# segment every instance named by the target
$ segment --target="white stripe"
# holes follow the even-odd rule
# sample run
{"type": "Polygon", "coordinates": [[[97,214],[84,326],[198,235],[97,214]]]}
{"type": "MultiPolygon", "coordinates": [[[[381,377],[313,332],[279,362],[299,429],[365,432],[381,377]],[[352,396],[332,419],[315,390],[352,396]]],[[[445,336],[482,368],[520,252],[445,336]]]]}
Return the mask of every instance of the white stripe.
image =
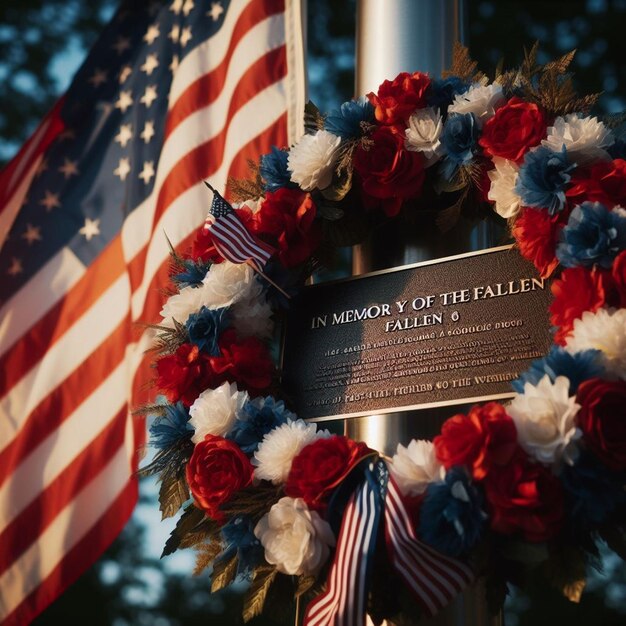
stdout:
{"type": "Polygon", "coordinates": [[[118,413],[127,401],[126,393],[128,372],[127,364],[123,361],[92,394],[15,469],[10,479],[0,487],[0,533],[14,519],[63,471],[72,464],[73,460],[94,440],[118,413]]]}
{"type": "MultiPolygon", "coordinates": [[[[0,578],[0,621],[10,613],[48,576],[64,557],[85,535],[96,523],[127,484],[131,469],[127,450],[123,445],[107,465],[63,510],[40,536],[38,541],[29,547],[0,578]]],[[[133,447],[132,440],[125,445],[133,447]]]]}

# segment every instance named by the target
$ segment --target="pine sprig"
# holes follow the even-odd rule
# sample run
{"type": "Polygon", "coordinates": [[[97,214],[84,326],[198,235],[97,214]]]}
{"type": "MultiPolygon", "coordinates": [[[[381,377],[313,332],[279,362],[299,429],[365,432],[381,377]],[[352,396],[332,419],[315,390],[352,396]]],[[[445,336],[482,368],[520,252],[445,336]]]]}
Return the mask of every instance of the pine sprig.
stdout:
{"type": "Polygon", "coordinates": [[[178,521],[175,527],[171,532],[162,552],[161,558],[175,552],[181,545],[182,539],[195,530],[205,521],[205,515],[203,511],[190,504],[185,510],[178,521]]]}
{"type": "Polygon", "coordinates": [[[228,177],[227,186],[229,193],[234,202],[244,202],[247,200],[256,200],[262,197],[264,194],[263,180],[260,173],[259,164],[249,159],[248,166],[253,178],[242,178],[228,177]]]}
{"type": "Polygon", "coordinates": [[[310,100],[305,104],[304,115],[304,120],[305,132],[308,134],[315,134],[318,130],[322,130],[324,127],[324,123],[325,119],[317,106],[310,100]]]}
{"type": "Polygon", "coordinates": [[[222,550],[222,543],[218,540],[212,540],[197,547],[195,568],[193,570],[193,575],[197,576],[208,567],[211,566],[216,558],[222,550]]]}
{"type": "Polygon", "coordinates": [[[472,59],[469,53],[469,49],[457,41],[454,45],[453,50],[452,63],[450,68],[442,72],[442,77],[447,78],[452,76],[456,76],[465,81],[479,82],[483,80],[485,76],[482,72],[476,70],[478,63],[472,59]]]}
{"type": "Polygon", "coordinates": [[[172,354],[184,343],[189,342],[189,337],[188,332],[185,326],[174,319],[173,322],[174,326],[173,328],[161,325],[149,325],[149,327],[157,330],[158,332],[153,344],[147,351],[155,353],[162,356],[172,354]]]}
{"type": "Polygon", "coordinates": [[[236,493],[231,500],[220,508],[221,511],[226,517],[231,518],[240,515],[244,515],[248,516],[255,522],[259,520],[281,497],[281,490],[274,486],[259,486],[249,487],[236,493]]]}

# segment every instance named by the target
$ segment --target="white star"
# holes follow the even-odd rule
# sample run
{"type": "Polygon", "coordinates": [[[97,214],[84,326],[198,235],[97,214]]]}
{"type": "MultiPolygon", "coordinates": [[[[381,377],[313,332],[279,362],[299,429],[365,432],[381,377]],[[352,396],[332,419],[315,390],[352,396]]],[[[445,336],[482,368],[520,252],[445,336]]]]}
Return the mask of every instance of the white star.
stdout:
{"type": "Polygon", "coordinates": [[[125,157],[120,159],[118,163],[118,167],[113,171],[114,175],[118,176],[122,182],[124,181],[131,170],[129,158],[125,157]]]}
{"type": "Polygon", "coordinates": [[[221,15],[224,11],[224,10],[220,2],[213,2],[211,5],[211,9],[205,15],[212,17],[213,21],[217,21],[221,15]]]}
{"type": "Polygon", "coordinates": [[[144,93],[140,100],[141,104],[142,102],[148,109],[152,103],[157,97],[156,85],[146,86],[144,93]]]}
{"type": "Polygon", "coordinates": [[[185,0],[182,10],[183,14],[187,17],[194,7],[194,3],[193,0],[185,0]]]}
{"type": "Polygon", "coordinates": [[[133,137],[132,130],[132,124],[122,124],[120,128],[119,133],[115,136],[114,141],[120,143],[121,147],[125,148],[127,144],[133,137]]]}
{"type": "Polygon", "coordinates": [[[120,85],[124,83],[132,73],[132,69],[130,65],[126,65],[124,66],[123,66],[119,73],[118,77],[120,85]]]}
{"type": "Polygon", "coordinates": [[[89,79],[89,82],[96,88],[107,81],[107,71],[96,68],[93,74],[89,79]]]}
{"type": "Polygon", "coordinates": [[[178,41],[180,34],[180,27],[178,24],[174,24],[168,36],[172,41],[174,43],[178,42],[178,41]]]}
{"type": "Polygon", "coordinates": [[[192,38],[191,27],[185,27],[182,31],[180,38],[180,44],[181,46],[185,46],[192,38]]]}
{"type": "Polygon", "coordinates": [[[170,10],[174,12],[177,16],[179,14],[182,8],[183,4],[183,0],[174,0],[171,6],[170,5],[170,10]]]}
{"type": "Polygon", "coordinates": [[[22,264],[20,259],[13,257],[11,265],[7,271],[8,275],[15,276],[21,273],[23,270],[22,264]]]}
{"type": "Polygon", "coordinates": [[[99,226],[100,220],[98,219],[92,220],[86,216],[84,226],[77,231],[84,236],[88,242],[95,236],[100,234],[100,230],[99,226]]]}
{"type": "Polygon", "coordinates": [[[153,161],[146,161],[144,163],[142,172],[137,176],[144,181],[145,185],[149,183],[151,178],[155,175],[155,173],[153,165],[153,161]]]}
{"type": "Polygon", "coordinates": [[[172,73],[175,72],[179,65],[179,62],[178,55],[174,54],[172,58],[172,60],[169,66],[169,68],[172,73]]]}
{"type": "Polygon", "coordinates": [[[144,141],[147,145],[155,133],[154,128],[154,122],[150,121],[146,121],[142,132],[140,136],[144,141]]]}
{"type": "Polygon", "coordinates": [[[130,48],[130,39],[125,37],[119,36],[116,42],[112,46],[116,51],[119,56],[126,50],[130,48]]]}
{"type": "Polygon", "coordinates": [[[115,108],[119,108],[124,114],[129,107],[133,104],[133,100],[131,96],[131,91],[121,91],[118,99],[115,104],[115,108]]]}
{"type": "Polygon", "coordinates": [[[39,204],[45,207],[47,212],[51,211],[53,208],[60,207],[61,205],[58,194],[54,194],[46,189],[44,198],[40,200],[39,204]]]}
{"type": "Polygon", "coordinates": [[[39,227],[36,227],[28,223],[26,227],[26,231],[22,234],[22,238],[26,239],[29,245],[32,245],[35,241],[39,241],[42,239],[39,227]]]}
{"type": "Polygon", "coordinates": [[[79,173],[77,166],[77,161],[72,161],[65,157],[63,166],[59,167],[57,170],[63,174],[65,179],[69,179],[74,175],[78,175],[79,173]]]}
{"type": "Polygon", "coordinates": [[[157,55],[155,53],[147,55],[145,63],[139,68],[147,74],[147,75],[151,75],[153,71],[159,64],[157,59],[157,55]]]}
{"type": "Polygon", "coordinates": [[[143,38],[149,45],[153,44],[155,40],[160,36],[160,32],[157,24],[150,26],[147,31],[143,38]]]}

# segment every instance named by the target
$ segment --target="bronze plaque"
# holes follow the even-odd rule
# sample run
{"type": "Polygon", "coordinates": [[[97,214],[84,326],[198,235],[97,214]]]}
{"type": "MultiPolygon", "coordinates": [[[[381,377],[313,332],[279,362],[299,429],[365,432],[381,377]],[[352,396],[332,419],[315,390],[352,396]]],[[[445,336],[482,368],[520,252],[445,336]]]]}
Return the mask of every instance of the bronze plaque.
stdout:
{"type": "Polygon", "coordinates": [[[286,330],[283,354],[283,384],[299,416],[305,419],[322,420],[457,404],[474,401],[507,398],[513,395],[510,383],[536,359],[546,354],[552,344],[548,310],[551,299],[549,283],[538,276],[535,268],[510,246],[506,246],[378,272],[350,279],[305,287],[292,302],[286,330]]]}

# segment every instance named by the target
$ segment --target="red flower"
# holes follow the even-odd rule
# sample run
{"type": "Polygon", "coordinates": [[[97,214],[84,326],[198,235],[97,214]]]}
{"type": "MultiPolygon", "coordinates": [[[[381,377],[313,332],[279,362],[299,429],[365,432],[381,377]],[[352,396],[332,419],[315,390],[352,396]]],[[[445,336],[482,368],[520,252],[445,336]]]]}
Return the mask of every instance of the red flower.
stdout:
{"type": "Polygon", "coordinates": [[[266,389],[271,384],[274,367],[266,344],[253,336],[238,340],[234,329],[228,329],[222,333],[219,339],[220,356],[210,358],[211,366],[218,380],[218,385],[225,381],[236,382],[242,388],[252,391],[258,391],[266,389]]]}
{"type": "Polygon", "coordinates": [[[233,494],[251,484],[253,473],[253,468],[248,458],[234,442],[215,435],[207,434],[203,440],[195,445],[193,453],[186,467],[186,478],[196,504],[212,518],[220,522],[224,522],[224,515],[219,511],[219,507],[230,500],[233,494]]]}
{"type": "Polygon", "coordinates": [[[532,262],[540,273],[542,278],[548,278],[554,271],[559,264],[555,254],[559,234],[562,227],[558,219],[551,218],[547,211],[541,211],[526,207],[516,221],[513,230],[513,235],[517,241],[518,247],[522,256],[532,262]]]}
{"type": "Polygon", "coordinates": [[[468,415],[458,414],[447,420],[443,425],[440,436],[435,437],[434,442],[437,457],[446,469],[459,465],[466,465],[475,480],[483,480],[493,466],[502,466],[508,463],[517,448],[517,431],[512,419],[500,404],[492,402],[484,406],[473,406],[468,415]]]}
{"type": "Polygon", "coordinates": [[[597,457],[609,467],[618,471],[626,471],[626,418],[625,414],[626,400],[626,382],[621,380],[615,381],[609,381],[598,378],[593,378],[584,382],[578,387],[576,399],[581,406],[577,418],[578,424],[584,434],[584,440],[597,457]]]}
{"type": "Polygon", "coordinates": [[[431,83],[429,75],[418,72],[413,73],[401,72],[393,81],[385,80],[379,87],[377,94],[369,93],[368,98],[370,102],[375,108],[376,119],[383,124],[392,125],[406,121],[415,110],[426,106],[426,93],[431,83]]]}
{"type": "Polygon", "coordinates": [[[526,541],[537,542],[545,541],[559,533],[563,517],[563,493],[560,481],[550,470],[538,463],[533,462],[520,449],[513,460],[508,464],[489,474],[484,482],[492,529],[498,533],[510,534],[520,531],[526,541]]]}
{"type": "Polygon", "coordinates": [[[577,169],[573,174],[570,186],[566,193],[571,207],[586,201],[598,201],[610,208],[616,205],[626,205],[626,161],[622,159],[616,159],[612,161],[600,161],[590,167],[577,169]]]}
{"type": "Polygon", "coordinates": [[[418,195],[421,191],[425,177],[424,168],[424,159],[421,153],[405,150],[403,135],[396,133],[389,127],[380,127],[370,136],[375,143],[367,149],[361,146],[356,151],[354,159],[354,166],[361,178],[364,191],[371,196],[383,200],[384,210],[388,216],[396,215],[400,209],[403,199],[410,198],[418,195]]]}
{"type": "Polygon", "coordinates": [[[369,451],[368,447],[363,443],[358,443],[344,436],[334,435],[329,438],[318,439],[302,449],[294,459],[291,468],[285,487],[286,495],[293,497],[302,497],[311,508],[320,508],[329,492],[336,487],[369,451]]]}
{"type": "Polygon", "coordinates": [[[199,350],[198,346],[190,344],[181,344],[174,354],[162,357],[156,362],[157,376],[156,386],[165,394],[169,402],[174,403],[180,400],[189,407],[206,388],[218,386],[210,362],[210,357],[199,350]]]}
{"type": "Polygon", "coordinates": [[[565,345],[567,335],[572,331],[575,320],[581,318],[585,311],[595,312],[614,298],[615,285],[609,271],[596,267],[591,270],[584,267],[566,268],[559,278],[553,282],[551,288],[554,299],[550,307],[552,325],[558,328],[554,338],[555,343],[565,345]]]}
{"type": "Polygon", "coordinates": [[[497,109],[496,114],[485,123],[479,142],[486,154],[505,158],[517,162],[521,162],[525,154],[530,148],[539,144],[546,137],[547,123],[546,116],[539,106],[513,96],[509,102],[497,109]]]}
{"type": "Polygon", "coordinates": [[[268,193],[259,210],[253,217],[253,231],[259,235],[277,248],[277,255],[283,266],[290,268],[303,262],[310,257],[320,244],[321,238],[321,231],[319,225],[315,220],[317,210],[310,195],[297,189],[282,188],[274,192],[268,193]]]}
{"type": "Polygon", "coordinates": [[[626,308],[626,251],[622,251],[616,258],[613,263],[612,270],[612,275],[615,285],[616,299],[612,306],[623,308],[626,308]]]}

